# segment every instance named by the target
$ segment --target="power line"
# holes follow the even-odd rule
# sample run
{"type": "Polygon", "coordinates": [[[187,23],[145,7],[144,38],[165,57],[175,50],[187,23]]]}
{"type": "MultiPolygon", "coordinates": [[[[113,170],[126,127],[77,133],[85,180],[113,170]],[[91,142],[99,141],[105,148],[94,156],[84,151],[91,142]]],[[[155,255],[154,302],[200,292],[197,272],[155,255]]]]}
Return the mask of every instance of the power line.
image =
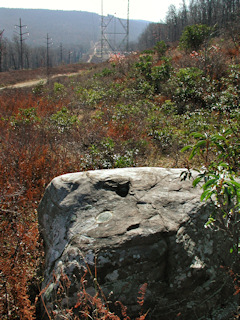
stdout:
{"type": "Polygon", "coordinates": [[[103,0],[101,0],[101,57],[103,60],[104,51],[106,53],[119,51],[122,52],[126,51],[127,53],[129,50],[129,8],[130,0],[128,0],[127,7],[127,18],[125,21],[112,15],[104,16],[103,4],[103,0]],[[116,22],[118,22],[118,31],[116,28],[116,22]],[[116,40],[116,36],[118,36],[118,44],[117,44],[116,40]],[[122,36],[122,38],[120,42],[119,40],[122,36]],[[113,38],[113,42],[111,38],[111,36],[113,38]]]}
{"type": "Polygon", "coordinates": [[[0,30],[0,73],[2,70],[2,57],[3,45],[2,41],[4,30],[4,28],[1,32],[0,30]]]}

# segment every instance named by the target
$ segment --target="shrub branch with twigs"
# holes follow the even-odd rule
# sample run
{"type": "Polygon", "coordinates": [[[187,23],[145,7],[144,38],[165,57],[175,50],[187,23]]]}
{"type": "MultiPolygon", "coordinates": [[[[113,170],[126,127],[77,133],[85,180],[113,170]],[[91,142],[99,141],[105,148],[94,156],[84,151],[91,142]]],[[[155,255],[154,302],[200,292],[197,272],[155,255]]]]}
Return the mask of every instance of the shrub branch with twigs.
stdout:
{"type": "MultiPolygon", "coordinates": [[[[127,307],[123,305],[121,301],[114,301],[114,307],[119,310],[119,316],[115,312],[111,311],[109,306],[110,302],[106,297],[97,280],[97,267],[95,264],[95,270],[94,275],[92,272],[84,257],[83,258],[86,266],[80,280],[80,285],[77,297],[77,301],[74,306],[70,307],[67,304],[69,291],[71,287],[71,282],[66,274],[61,271],[61,275],[57,277],[53,272],[53,282],[48,284],[39,294],[38,299],[40,298],[43,306],[44,312],[49,320],[62,318],[66,318],[70,320],[85,320],[89,319],[96,320],[131,320],[127,313],[127,307]],[[48,290],[49,286],[51,288],[52,303],[45,303],[44,296],[48,290]],[[90,294],[87,289],[90,283],[95,289],[95,294],[90,294]],[[52,285],[55,289],[52,290],[52,285]]],[[[144,300],[147,288],[147,283],[144,283],[139,290],[139,295],[137,302],[140,307],[139,317],[134,320],[145,320],[148,313],[143,311],[144,300]]]]}

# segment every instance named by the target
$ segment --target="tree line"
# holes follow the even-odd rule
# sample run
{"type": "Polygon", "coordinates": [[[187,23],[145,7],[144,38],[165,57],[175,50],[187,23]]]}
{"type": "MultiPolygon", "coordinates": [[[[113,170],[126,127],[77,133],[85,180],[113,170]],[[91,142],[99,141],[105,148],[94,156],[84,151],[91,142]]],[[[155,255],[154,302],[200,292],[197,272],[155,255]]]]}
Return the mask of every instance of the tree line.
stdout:
{"type": "Polygon", "coordinates": [[[175,5],[170,5],[165,19],[165,23],[153,23],[149,25],[140,37],[138,45],[140,49],[145,49],[153,47],[158,41],[175,42],[179,40],[183,31],[186,26],[197,24],[203,24],[209,26],[214,27],[216,34],[225,34],[233,40],[236,45],[240,45],[239,27],[240,29],[240,0],[191,0],[187,7],[185,0],[183,0],[179,9],[177,9],[175,5]]]}
{"type": "Polygon", "coordinates": [[[0,72],[11,70],[26,69],[34,69],[42,67],[57,66],[57,65],[75,63],[81,60],[82,56],[88,49],[81,45],[76,45],[73,47],[68,46],[64,47],[62,43],[57,47],[53,47],[51,39],[49,35],[47,34],[42,46],[30,46],[24,41],[27,40],[27,34],[25,37],[25,33],[20,30],[18,34],[15,34],[11,40],[5,37],[4,36],[4,30],[0,30],[0,72]]]}
{"type": "MultiPolygon", "coordinates": [[[[157,42],[162,41],[169,43],[173,43],[179,40],[185,27],[190,25],[201,24],[213,27],[215,34],[225,34],[228,38],[232,38],[234,44],[238,47],[240,43],[240,37],[239,33],[240,25],[240,0],[191,0],[187,7],[185,0],[183,0],[179,9],[174,5],[170,5],[164,23],[150,23],[139,38],[138,43],[131,43],[131,47],[135,50],[143,50],[155,46],[157,42]]],[[[48,42],[46,34],[45,43],[41,46],[30,46],[25,42],[26,38],[21,37],[25,34],[20,28],[11,41],[4,37],[4,30],[0,30],[0,71],[7,71],[11,69],[33,69],[41,67],[56,66],[56,65],[74,63],[78,62],[89,49],[84,45],[75,45],[64,48],[61,43],[58,47],[54,47],[48,42]]]]}

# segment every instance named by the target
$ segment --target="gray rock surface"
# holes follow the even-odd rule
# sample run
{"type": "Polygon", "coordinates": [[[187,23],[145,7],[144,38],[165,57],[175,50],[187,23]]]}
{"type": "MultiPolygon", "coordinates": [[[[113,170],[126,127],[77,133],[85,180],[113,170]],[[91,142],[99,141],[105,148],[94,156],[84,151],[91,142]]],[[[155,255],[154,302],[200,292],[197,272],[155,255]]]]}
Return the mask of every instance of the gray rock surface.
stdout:
{"type": "MultiPolygon", "coordinates": [[[[44,241],[46,258],[44,287],[52,280],[53,271],[57,279],[62,272],[68,275],[72,283],[69,293],[68,308],[76,303],[80,277],[87,261],[90,268],[94,269],[97,263],[97,279],[106,296],[112,291],[111,301],[119,300],[128,307],[129,314],[133,317],[138,316],[139,308],[136,302],[141,284],[148,283],[145,299],[145,310],[150,310],[147,319],[227,319],[236,305],[232,293],[232,284],[225,271],[220,265],[227,266],[231,264],[230,244],[220,233],[203,228],[209,214],[210,207],[199,201],[201,190],[192,187],[192,181],[180,181],[181,169],[147,168],[125,168],[123,169],[101,170],[68,174],[57,177],[50,183],[38,208],[39,225],[44,241]]],[[[54,308],[52,301],[56,286],[50,285],[45,293],[45,299],[48,306],[54,308]]],[[[89,280],[89,291],[94,293],[93,286],[89,280]]]]}

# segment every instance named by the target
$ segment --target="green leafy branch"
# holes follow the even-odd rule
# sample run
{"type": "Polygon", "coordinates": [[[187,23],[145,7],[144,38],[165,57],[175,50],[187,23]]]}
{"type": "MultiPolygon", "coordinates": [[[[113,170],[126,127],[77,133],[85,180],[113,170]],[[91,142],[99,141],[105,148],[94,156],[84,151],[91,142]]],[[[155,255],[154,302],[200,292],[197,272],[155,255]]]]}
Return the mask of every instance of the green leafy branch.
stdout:
{"type": "MultiPolygon", "coordinates": [[[[192,160],[195,156],[199,156],[203,165],[196,176],[193,181],[193,186],[201,185],[202,190],[201,201],[206,201],[210,200],[212,204],[212,210],[208,220],[205,226],[213,226],[226,232],[233,242],[233,248],[230,250],[238,254],[239,241],[240,231],[239,233],[240,217],[240,184],[238,180],[239,176],[239,156],[240,154],[239,133],[235,130],[231,128],[220,133],[211,135],[207,133],[200,133],[196,132],[191,135],[198,141],[195,144],[186,146],[181,150],[183,152],[190,151],[189,160],[192,160]]],[[[181,174],[183,180],[184,180],[193,176],[189,168],[188,171],[181,174]]]]}

